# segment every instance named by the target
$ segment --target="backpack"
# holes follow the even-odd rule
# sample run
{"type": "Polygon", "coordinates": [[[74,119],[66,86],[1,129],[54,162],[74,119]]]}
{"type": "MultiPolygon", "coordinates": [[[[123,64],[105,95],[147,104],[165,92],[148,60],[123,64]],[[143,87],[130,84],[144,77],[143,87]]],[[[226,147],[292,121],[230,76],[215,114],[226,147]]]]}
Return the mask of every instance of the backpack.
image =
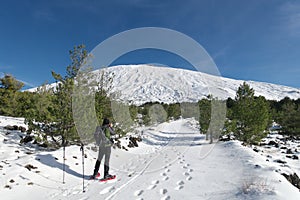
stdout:
{"type": "Polygon", "coordinates": [[[96,144],[99,146],[103,144],[110,144],[110,140],[106,137],[104,131],[105,127],[98,126],[97,125],[96,130],[94,134],[94,139],[96,140],[96,144]]]}

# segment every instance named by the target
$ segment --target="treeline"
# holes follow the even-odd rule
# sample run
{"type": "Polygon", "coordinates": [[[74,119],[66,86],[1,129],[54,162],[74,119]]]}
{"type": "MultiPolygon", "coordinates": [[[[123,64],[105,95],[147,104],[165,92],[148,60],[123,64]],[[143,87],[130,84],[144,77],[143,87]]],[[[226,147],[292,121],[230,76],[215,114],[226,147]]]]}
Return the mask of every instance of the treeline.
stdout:
{"type": "Polygon", "coordinates": [[[279,131],[281,134],[300,137],[300,99],[296,100],[293,100],[287,97],[279,101],[267,100],[262,96],[258,97],[254,96],[254,89],[244,82],[244,83],[238,87],[235,99],[229,98],[226,101],[215,99],[211,96],[209,96],[205,99],[200,100],[196,103],[177,103],[173,104],[155,103],[148,103],[139,107],[139,113],[141,113],[143,117],[143,123],[147,124],[166,121],[166,120],[193,117],[199,121],[200,127],[200,132],[207,135],[207,139],[212,141],[224,136],[229,138],[233,136],[237,139],[247,144],[254,144],[259,143],[262,138],[266,137],[274,121],[282,126],[279,131]]]}
{"type": "MultiPolygon", "coordinates": [[[[88,114],[91,112],[96,112],[97,121],[101,124],[103,118],[108,117],[116,124],[115,129],[119,135],[123,135],[137,125],[146,125],[163,122],[174,119],[194,117],[200,123],[200,132],[207,135],[207,139],[213,140],[223,136],[234,137],[248,144],[257,143],[268,134],[268,129],[274,120],[281,125],[280,133],[300,137],[300,99],[296,100],[285,98],[280,101],[266,100],[263,96],[254,97],[254,90],[244,82],[238,89],[235,98],[224,101],[216,99],[210,96],[195,103],[178,103],[168,104],[155,102],[153,103],[147,103],[141,106],[129,105],[116,101],[112,97],[108,95],[112,87],[112,83],[114,75],[104,71],[92,85],[95,101],[94,110],[89,110],[89,105],[83,106],[82,110],[77,117],[83,121],[88,121],[88,114]]],[[[68,143],[81,142],[82,138],[78,133],[75,124],[72,103],[74,107],[74,88],[79,81],[74,79],[78,74],[80,67],[86,63],[89,57],[83,44],[75,47],[70,51],[71,64],[66,67],[66,75],[64,76],[52,71],[52,76],[56,81],[56,85],[51,90],[45,85],[39,87],[36,92],[19,91],[25,85],[17,80],[11,75],[6,75],[0,79],[0,115],[19,117],[25,117],[25,121],[28,125],[27,135],[34,135],[34,141],[45,146],[63,146],[68,143]]],[[[80,81],[86,83],[96,79],[93,77],[83,76],[80,81]]],[[[86,98],[78,98],[80,105],[85,105],[86,98]]],[[[86,127],[81,128],[88,130],[90,124],[86,123],[86,127]]],[[[86,135],[93,135],[87,131],[86,135]]],[[[88,88],[87,94],[91,92],[88,88]]]]}

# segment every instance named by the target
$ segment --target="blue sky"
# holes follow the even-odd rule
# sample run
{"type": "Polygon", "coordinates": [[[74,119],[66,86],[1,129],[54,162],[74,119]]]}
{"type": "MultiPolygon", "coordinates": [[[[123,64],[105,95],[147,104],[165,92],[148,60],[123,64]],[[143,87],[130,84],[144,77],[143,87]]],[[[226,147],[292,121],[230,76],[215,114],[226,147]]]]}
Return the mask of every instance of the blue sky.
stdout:
{"type": "MultiPolygon", "coordinates": [[[[89,0],[85,1],[79,0],[18,0],[0,0],[0,76],[6,73],[12,74],[18,79],[28,83],[27,87],[36,86],[54,81],[51,75],[52,70],[64,75],[66,67],[70,62],[68,51],[76,45],[85,44],[89,52],[101,42],[117,33],[130,29],[142,27],[160,27],[172,29],[183,33],[200,43],[214,60],[222,76],[237,79],[261,81],[290,86],[300,88],[300,1],[270,0],[209,0],[205,1],[197,0],[164,0],[119,0],[99,1],[89,0]]],[[[190,68],[189,64],[182,59],[170,53],[156,50],[140,50],[121,57],[113,64],[146,63],[158,63],[175,67],[190,68]]]]}

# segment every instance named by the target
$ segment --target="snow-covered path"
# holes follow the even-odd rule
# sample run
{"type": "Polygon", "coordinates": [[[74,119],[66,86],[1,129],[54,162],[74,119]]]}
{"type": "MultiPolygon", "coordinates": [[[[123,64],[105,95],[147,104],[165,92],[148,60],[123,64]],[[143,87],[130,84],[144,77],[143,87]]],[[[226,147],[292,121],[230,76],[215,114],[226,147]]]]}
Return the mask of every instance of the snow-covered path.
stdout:
{"type": "MultiPolygon", "coordinates": [[[[104,183],[89,180],[87,175],[85,182],[85,193],[82,192],[82,172],[81,153],[78,146],[67,147],[65,184],[62,183],[62,149],[52,152],[36,152],[23,149],[16,143],[8,142],[1,142],[1,181],[0,196],[6,199],[18,199],[26,197],[28,199],[70,199],[74,200],[89,199],[120,199],[124,200],[135,199],[194,199],[299,199],[300,192],[294,187],[282,176],[262,157],[247,147],[242,146],[237,142],[229,142],[213,144],[208,144],[203,135],[200,135],[192,120],[184,119],[161,124],[157,126],[144,128],[141,132],[143,139],[138,148],[129,149],[129,151],[113,149],[111,159],[111,173],[118,175],[115,180],[104,183]],[[36,168],[29,170],[24,167],[29,164],[36,168]],[[34,154],[26,154],[31,151],[34,154]],[[10,189],[4,187],[8,185],[10,189]]],[[[85,160],[85,174],[90,175],[92,173],[97,153],[90,148],[94,145],[85,146],[85,152],[87,156],[85,160]]],[[[9,135],[5,135],[2,130],[1,137],[7,139],[9,135]]],[[[99,173],[104,173],[102,165],[99,173]]]]}

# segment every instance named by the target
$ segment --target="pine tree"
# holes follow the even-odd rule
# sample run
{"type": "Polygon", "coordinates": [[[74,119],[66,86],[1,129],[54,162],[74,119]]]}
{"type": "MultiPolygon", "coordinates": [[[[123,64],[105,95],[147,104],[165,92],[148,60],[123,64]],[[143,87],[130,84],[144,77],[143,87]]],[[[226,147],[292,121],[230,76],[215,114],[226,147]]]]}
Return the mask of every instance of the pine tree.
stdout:
{"type": "Polygon", "coordinates": [[[267,102],[264,97],[260,97],[256,98],[254,96],[254,91],[249,85],[244,82],[238,89],[235,100],[237,100],[233,108],[233,120],[235,120],[237,125],[235,135],[238,139],[246,143],[255,143],[259,142],[262,138],[266,136],[266,132],[265,131],[268,125],[269,119],[269,106],[267,102]]]}
{"type": "Polygon", "coordinates": [[[179,119],[180,115],[181,117],[181,113],[180,106],[182,106],[178,103],[174,103],[169,105],[167,104],[164,105],[164,109],[166,110],[167,114],[167,119],[179,119]]]}
{"type": "Polygon", "coordinates": [[[296,101],[292,100],[289,98],[285,98],[279,102],[278,110],[276,119],[277,121],[282,127],[281,133],[285,134],[290,135],[300,136],[300,106],[299,99],[296,101]]]}
{"type": "Polygon", "coordinates": [[[0,79],[0,115],[5,115],[12,116],[16,117],[18,112],[17,109],[17,102],[18,92],[24,85],[25,84],[21,82],[16,79],[11,75],[6,74],[3,78],[0,79]]]}
{"type": "Polygon", "coordinates": [[[55,131],[56,129],[56,134],[61,136],[61,142],[64,146],[67,141],[73,141],[79,139],[76,129],[73,117],[72,108],[72,97],[74,86],[74,80],[80,68],[86,61],[88,55],[84,45],[74,46],[73,50],[69,51],[71,61],[71,65],[68,66],[66,71],[67,75],[64,77],[52,71],[52,75],[56,81],[57,85],[54,91],[55,99],[55,121],[56,121],[53,125],[55,131]]]}
{"type": "Polygon", "coordinates": [[[211,119],[211,99],[202,99],[202,100],[198,102],[199,106],[200,114],[199,118],[200,130],[201,133],[206,134],[206,140],[210,139],[209,138],[209,135],[211,135],[211,141],[212,139],[212,132],[209,131],[209,126],[211,119]]]}
{"type": "Polygon", "coordinates": [[[41,85],[43,86],[38,87],[36,92],[33,93],[29,92],[24,92],[24,94],[29,94],[29,96],[25,97],[24,101],[26,101],[26,111],[23,116],[25,117],[25,121],[28,125],[29,133],[33,132],[35,135],[35,142],[40,143],[44,145],[49,145],[48,140],[48,136],[52,138],[52,140],[58,143],[56,140],[56,136],[59,136],[53,128],[53,123],[55,123],[55,107],[54,100],[53,91],[46,88],[46,85],[41,85]]]}

